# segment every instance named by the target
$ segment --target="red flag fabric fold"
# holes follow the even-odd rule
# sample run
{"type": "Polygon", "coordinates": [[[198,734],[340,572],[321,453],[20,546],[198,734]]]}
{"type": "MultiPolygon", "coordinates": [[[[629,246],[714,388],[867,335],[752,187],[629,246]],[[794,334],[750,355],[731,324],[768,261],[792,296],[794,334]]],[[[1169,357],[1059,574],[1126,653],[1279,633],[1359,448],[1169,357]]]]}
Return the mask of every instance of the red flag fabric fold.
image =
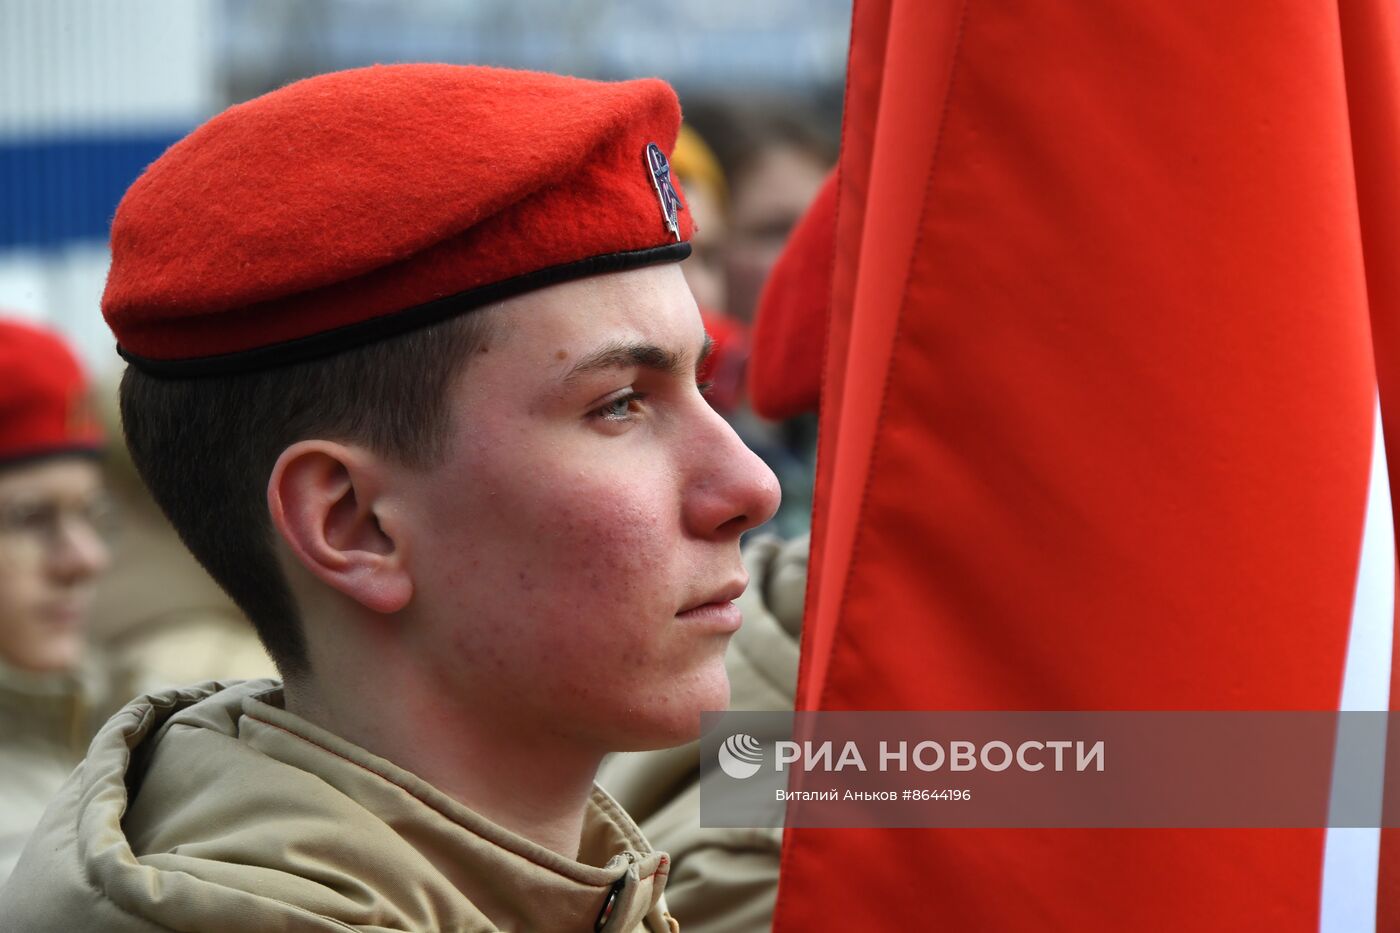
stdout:
{"type": "MultiPolygon", "coordinates": [[[[825,376],[816,522],[799,709],[1338,709],[1346,669],[1379,398],[1387,418],[1396,418],[1400,221],[1400,29],[1385,3],[1246,2],[1149,4],[856,0],[825,376]]],[[[1038,930],[1314,930],[1322,920],[1324,830],[791,830],[787,837],[776,930],[828,929],[833,916],[867,929],[1038,930]]],[[[1385,868],[1381,880],[1382,929],[1400,927],[1385,868]]]]}

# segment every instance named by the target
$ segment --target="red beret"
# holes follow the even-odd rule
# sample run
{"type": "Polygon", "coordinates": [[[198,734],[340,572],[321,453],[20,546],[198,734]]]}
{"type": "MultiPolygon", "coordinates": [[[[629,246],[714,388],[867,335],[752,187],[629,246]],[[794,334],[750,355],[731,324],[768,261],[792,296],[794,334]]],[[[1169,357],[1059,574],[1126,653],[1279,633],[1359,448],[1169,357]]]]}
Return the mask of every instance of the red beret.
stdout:
{"type": "Polygon", "coordinates": [[[784,419],[818,409],[830,306],[836,233],[837,175],[834,169],[793,231],[766,282],[756,312],[748,374],[749,397],[756,412],[770,419],[784,419]]]}
{"type": "Polygon", "coordinates": [[[96,453],[102,449],[102,436],[90,404],[86,380],[80,364],[62,339],[49,331],[13,319],[0,319],[0,400],[0,464],[63,453],[96,453]]]}
{"type": "Polygon", "coordinates": [[[565,280],[685,258],[692,225],[665,161],[679,129],[680,109],[671,87],[655,79],[611,83],[485,67],[415,63],[359,69],[308,78],[221,113],[168,150],[128,189],[112,227],[112,264],[102,307],[125,359],[152,373],[199,375],[250,370],[319,356],[426,324],[502,298],[565,280]]]}

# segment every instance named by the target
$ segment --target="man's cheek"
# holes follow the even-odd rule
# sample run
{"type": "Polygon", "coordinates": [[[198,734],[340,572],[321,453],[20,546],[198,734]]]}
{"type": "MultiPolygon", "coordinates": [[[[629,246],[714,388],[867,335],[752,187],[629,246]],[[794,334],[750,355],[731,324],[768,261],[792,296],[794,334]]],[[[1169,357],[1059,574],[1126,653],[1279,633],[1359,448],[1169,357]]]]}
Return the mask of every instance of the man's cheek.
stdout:
{"type": "Polygon", "coordinates": [[[553,510],[555,531],[578,547],[585,548],[619,569],[638,569],[646,565],[653,556],[647,553],[668,544],[666,532],[662,509],[656,501],[637,494],[638,490],[620,487],[617,481],[604,486],[576,486],[571,494],[557,502],[553,510]]]}

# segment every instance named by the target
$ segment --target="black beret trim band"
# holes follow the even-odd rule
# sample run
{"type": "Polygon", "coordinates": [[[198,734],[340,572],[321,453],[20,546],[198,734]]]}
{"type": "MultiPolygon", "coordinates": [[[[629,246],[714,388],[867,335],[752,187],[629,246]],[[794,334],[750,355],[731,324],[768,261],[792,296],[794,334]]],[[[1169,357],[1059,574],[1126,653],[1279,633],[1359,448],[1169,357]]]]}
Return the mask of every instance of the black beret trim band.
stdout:
{"type": "Polygon", "coordinates": [[[595,275],[629,270],[656,264],[680,261],[691,255],[688,241],[639,250],[605,254],[546,268],[349,325],[282,343],[227,354],[172,360],[153,359],[134,355],[118,344],[117,353],[135,368],[153,376],[177,378],[199,378],[252,372],[320,358],[446,320],[461,313],[551,285],[595,275]]]}
{"type": "Polygon", "coordinates": [[[0,454],[0,471],[15,467],[30,466],[46,461],[64,458],[75,458],[100,461],[105,458],[106,450],[102,443],[66,444],[36,448],[30,448],[6,454],[0,454]]]}

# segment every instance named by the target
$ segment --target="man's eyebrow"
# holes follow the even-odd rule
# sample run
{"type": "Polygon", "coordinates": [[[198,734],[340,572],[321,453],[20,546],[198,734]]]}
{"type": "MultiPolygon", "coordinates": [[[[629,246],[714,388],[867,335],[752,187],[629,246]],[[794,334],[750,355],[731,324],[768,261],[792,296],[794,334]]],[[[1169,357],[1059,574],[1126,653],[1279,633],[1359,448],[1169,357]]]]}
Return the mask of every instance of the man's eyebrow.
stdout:
{"type": "MultiPolygon", "coordinates": [[[[638,367],[657,371],[679,378],[688,378],[693,374],[688,358],[652,344],[620,341],[608,344],[576,362],[562,379],[566,385],[583,376],[603,370],[638,367]]],[[[695,368],[699,368],[712,350],[714,341],[707,333],[696,359],[695,368]]]]}

